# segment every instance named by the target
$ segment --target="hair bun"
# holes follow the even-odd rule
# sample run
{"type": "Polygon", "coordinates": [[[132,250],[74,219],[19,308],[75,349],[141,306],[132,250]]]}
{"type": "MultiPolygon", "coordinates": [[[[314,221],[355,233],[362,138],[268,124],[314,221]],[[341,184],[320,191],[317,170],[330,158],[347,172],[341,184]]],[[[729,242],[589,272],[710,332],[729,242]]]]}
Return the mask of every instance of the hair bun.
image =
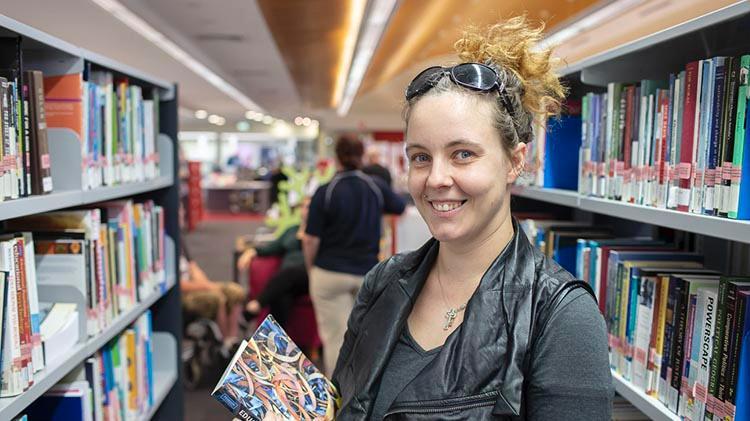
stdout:
{"type": "Polygon", "coordinates": [[[510,72],[518,78],[521,86],[520,100],[527,111],[544,117],[559,114],[561,103],[567,91],[554,71],[561,60],[552,57],[552,48],[539,48],[538,44],[543,39],[544,23],[533,26],[524,14],[486,27],[470,26],[464,30],[462,36],[454,45],[460,59],[464,62],[476,62],[489,64],[510,72]]]}

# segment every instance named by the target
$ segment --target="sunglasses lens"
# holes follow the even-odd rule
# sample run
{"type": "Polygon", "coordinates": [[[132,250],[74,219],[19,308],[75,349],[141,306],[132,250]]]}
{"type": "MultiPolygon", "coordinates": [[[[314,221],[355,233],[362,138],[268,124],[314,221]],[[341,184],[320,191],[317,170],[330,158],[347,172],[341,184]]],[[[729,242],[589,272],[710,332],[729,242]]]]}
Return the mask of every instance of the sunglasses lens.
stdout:
{"type": "Polygon", "coordinates": [[[454,67],[452,73],[454,80],[458,83],[466,87],[477,90],[484,91],[492,89],[498,80],[497,75],[493,69],[485,65],[477,63],[465,63],[454,67]]]}
{"type": "Polygon", "coordinates": [[[439,66],[434,66],[424,70],[415,77],[409,85],[406,92],[406,99],[409,100],[424,93],[433,87],[435,83],[438,79],[437,75],[443,72],[443,68],[439,66]]]}

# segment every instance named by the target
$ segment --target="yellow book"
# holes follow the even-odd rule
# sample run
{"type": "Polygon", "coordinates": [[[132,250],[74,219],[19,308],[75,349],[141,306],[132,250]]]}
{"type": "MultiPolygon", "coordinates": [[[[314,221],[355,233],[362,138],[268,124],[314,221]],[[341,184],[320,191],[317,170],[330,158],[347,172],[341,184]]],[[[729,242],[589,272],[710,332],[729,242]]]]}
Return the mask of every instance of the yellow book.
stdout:
{"type": "Polygon", "coordinates": [[[124,332],[127,349],[127,369],[128,377],[127,386],[129,391],[127,404],[129,411],[138,411],[138,388],[137,367],[138,361],[136,357],[136,334],[131,328],[124,332]]]}

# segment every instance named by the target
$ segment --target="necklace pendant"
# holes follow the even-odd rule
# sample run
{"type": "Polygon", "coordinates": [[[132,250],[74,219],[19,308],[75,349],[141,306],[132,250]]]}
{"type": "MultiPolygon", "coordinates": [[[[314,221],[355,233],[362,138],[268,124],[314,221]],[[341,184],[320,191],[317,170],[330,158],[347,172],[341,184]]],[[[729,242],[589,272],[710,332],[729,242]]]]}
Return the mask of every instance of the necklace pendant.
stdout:
{"type": "Polygon", "coordinates": [[[454,319],[455,319],[458,313],[455,309],[452,308],[447,311],[445,315],[446,321],[444,325],[444,331],[448,330],[452,327],[454,319]]]}

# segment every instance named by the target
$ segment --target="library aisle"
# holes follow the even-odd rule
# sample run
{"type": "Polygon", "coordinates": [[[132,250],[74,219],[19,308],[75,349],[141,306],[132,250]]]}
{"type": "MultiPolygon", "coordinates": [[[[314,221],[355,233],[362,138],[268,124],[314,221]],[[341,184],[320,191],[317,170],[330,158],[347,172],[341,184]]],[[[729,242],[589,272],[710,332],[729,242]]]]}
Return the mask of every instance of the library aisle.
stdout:
{"type": "Polygon", "coordinates": [[[91,421],[321,419],[443,419],[750,420],[750,38],[750,2],[733,0],[579,0],[534,2],[377,0],[154,0],[0,0],[0,421],[91,421]]]}

